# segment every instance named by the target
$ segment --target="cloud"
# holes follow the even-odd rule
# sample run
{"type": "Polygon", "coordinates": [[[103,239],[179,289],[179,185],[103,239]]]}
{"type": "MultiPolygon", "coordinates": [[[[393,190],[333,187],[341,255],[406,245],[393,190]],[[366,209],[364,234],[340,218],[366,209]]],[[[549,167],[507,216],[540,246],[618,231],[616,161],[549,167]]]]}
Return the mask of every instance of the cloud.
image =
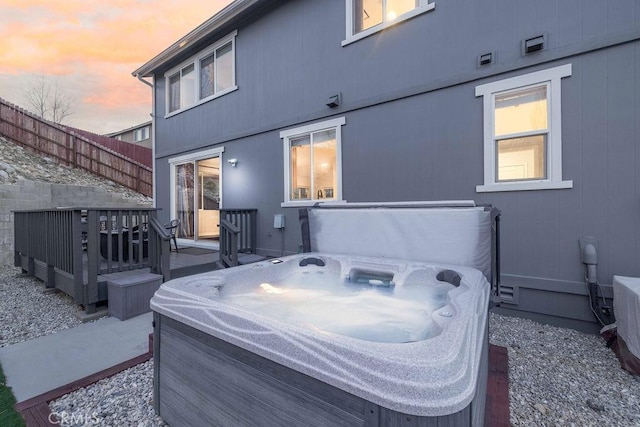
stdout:
{"type": "Polygon", "coordinates": [[[37,74],[58,76],[67,85],[79,91],[79,103],[107,108],[116,109],[124,105],[145,108],[150,112],[151,96],[150,90],[131,76],[131,72],[149,60],[228,4],[231,0],[165,0],[158,2],[139,0],[70,0],[60,1],[38,0],[2,0],[2,12],[0,21],[0,75],[16,77],[37,74]]]}

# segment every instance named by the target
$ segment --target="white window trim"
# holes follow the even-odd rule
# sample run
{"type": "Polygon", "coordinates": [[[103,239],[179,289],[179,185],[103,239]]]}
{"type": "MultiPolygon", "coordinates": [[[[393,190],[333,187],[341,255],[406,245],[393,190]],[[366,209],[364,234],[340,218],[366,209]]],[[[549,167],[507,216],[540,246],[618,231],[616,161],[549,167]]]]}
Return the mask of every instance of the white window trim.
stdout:
{"type": "Polygon", "coordinates": [[[428,3],[428,0],[420,0],[420,5],[414,9],[404,14],[397,17],[391,21],[386,21],[386,19],[381,23],[356,34],[353,34],[353,20],[354,0],[346,0],[346,38],[340,45],[345,46],[359,40],[381,31],[394,25],[435,9],[435,2],[428,3]]]}
{"type": "Polygon", "coordinates": [[[475,89],[475,97],[483,96],[484,124],[484,185],[476,186],[476,192],[522,191],[528,190],[564,189],[573,187],[572,180],[562,180],[562,144],[561,103],[561,78],[572,76],[572,64],[568,64],[478,86],[475,89]],[[528,86],[544,84],[548,83],[550,89],[548,93],[549,115],[547,150],[547,179],[541,180],[530,180],[503,182],[496,182],[495,177],[494,117],[495,109],[495,95],[501,92],[509,91],[528,86]]]}
{"type": "Polygon", "coordinates": [[[301,207],[312,206],[318,203],[325,205],[340,204],[346,203],[342,194],[342,160],[341,137],[341,126],[345,125],[346,121],[345,117],[338,118],[290,129],[284,130],[280,132],[280,138],[283,139],[284,165],[284,202],[281,203],[281,207],[301,207]],[[315,132],[330,129],[336,129],[336,182],[335,199],[325,201],[317,200],[290,200],[290,139],[299,136],[315,132]]]}
{"type": "Polygon", "coordinates": [[[238,89],[236,78],[236,42],[237,30],[220,39],[206,49],[202,51],[168,71],[164,74],[165,82],[165,118],[171,117],[225,95],[238,89]],[[215,50],[229,42],[232,41],[232,68],[233,86],[202,99],[199,98],[200,94],[200,71],[199,66],[201,60],[215,52],[215,50]],[[195,81],[195,89],[194,94],[195,98],[194,103],[188,106],[169,112],[170,104],[170,92],[169,79],[186,67],[193,64],[194,65],[195,81]]]}

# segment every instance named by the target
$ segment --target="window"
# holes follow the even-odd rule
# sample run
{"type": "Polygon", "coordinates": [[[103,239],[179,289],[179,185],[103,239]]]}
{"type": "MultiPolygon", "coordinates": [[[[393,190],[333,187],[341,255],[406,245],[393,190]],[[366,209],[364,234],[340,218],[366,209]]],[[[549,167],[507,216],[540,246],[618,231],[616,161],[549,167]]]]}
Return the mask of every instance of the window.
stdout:
{"type": "Polygon", "coordinates": [[[284,143],[284,163],[285,167],[284,200],[283,206],[306,205],[317,202],[329,201],[338,202],[342,201],[341,184],[342,179],[341,156],[341,126],[345,124],[345,117],[335,119],[298,128],[283,131],[279,134],[284,143]]]}
{"type": "Polygon", "coordinates": [[[168,115],[182,111],[191,107],[223,95],[236,89],[235,82],[235,37],[238,33],[234,32],[199,54],[191,58],[180,66],[165,74],[168,89],[167,94],[167,109],[168,115]]]}
{"type": "Polygon", "coordinates": [[[148,126],[143,128],[137,129],[134,132],[134,141],[137,142],[149,139],[149,128],[148,126]]]}
{"type": "Polygon", "coordinates": [[[343,46],[372,34],[397,23],[434,9],[436,3],[429,3],[428,0],[346,0],[347,16],[347,26],[346,39],[342,44],[343,46]]]}
{"type": "Polygon", "coordinates": [[[561,97],[561,79],[571,75],[571,64],[561,66],[475,87],[477,96],[483,96],[484,114],[484,185],[477,186],[476,192],[509,191],[572,188],[572,181],[562,181],[561,97]]]}

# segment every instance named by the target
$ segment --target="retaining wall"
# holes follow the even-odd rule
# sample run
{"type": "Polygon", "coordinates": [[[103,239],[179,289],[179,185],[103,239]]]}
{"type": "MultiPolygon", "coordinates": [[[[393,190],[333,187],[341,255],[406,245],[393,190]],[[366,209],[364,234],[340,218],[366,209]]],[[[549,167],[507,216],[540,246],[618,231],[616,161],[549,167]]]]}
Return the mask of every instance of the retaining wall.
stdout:
{"type": "Polygon", "coordinates": [[[117,193],[111,193],[101,188],[86,186],[55,184],[26,180],[20,180],[14,184],[0,184],[0,265],[13,265],[14,237],[14,227],[12,210],[26,210],[47,209],[61,207],[102,207],[135,208],[144,206],[149,208],[150,204],[141,204],[123,197],[117,193]]]}

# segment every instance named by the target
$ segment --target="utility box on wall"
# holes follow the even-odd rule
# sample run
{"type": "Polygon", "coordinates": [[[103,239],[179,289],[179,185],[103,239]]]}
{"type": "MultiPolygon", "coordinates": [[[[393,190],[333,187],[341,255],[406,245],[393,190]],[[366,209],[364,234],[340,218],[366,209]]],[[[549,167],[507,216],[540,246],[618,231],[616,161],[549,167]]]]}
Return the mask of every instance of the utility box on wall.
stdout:
{"type": "Polygon", "coordinates": [[[285,215],[283,214],[275,214],[274,217],[274,228],[277,229],[281,229],[285,228],[285,215]]]}

